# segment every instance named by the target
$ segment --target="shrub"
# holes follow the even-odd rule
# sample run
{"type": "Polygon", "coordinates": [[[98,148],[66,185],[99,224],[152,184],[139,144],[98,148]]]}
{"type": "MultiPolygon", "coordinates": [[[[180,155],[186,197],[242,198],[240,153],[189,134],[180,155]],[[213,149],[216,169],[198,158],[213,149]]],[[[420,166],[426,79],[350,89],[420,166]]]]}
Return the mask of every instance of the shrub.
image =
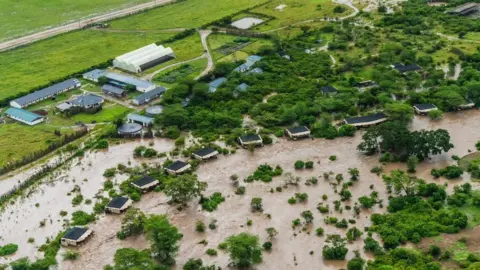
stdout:
{"type": "Polygon", "coordinates": [[[331,155],[329,158],[330,161],[336,161],[337,160],[337,156],[335,155],[331,155]]]}
{"type": "Polygon", "coordinates": [[[79,194],[75,196],[72,200],[72,205],[75,206],[79,205],[83,200],[83,195],[79,194]]]}
{"type": "Polygon", "coordinates": [[[95,215],[93,214],[88,214],[82,211],[77,211],[72,213],[72,225],[85,225],[95,220],[95,215]]]}
{"type": "Polygon", "coordinates": [[[353,227],[348,230],[346,235],[349,242],[350,240],[351,242],[356,240],[363,234],[360,230],[355,227],[353,227]]]}
{"type": "Polygon", "coordinates": [[[98,149],[107,149],[109,147],[109,143],[108,140],[104,139],[100,139],[100,141],[99,139],[95,145],[95,148],[98,149]]]}
{"type": "Polygon", "coordinates": [[[315,166],[314,165],[313,161],[307,161],[305,164],[305,168],[307,169],[311,169],[315,166]]]}
{"type": "Polygon", "coordinates": [[[81,255],[78,253],[73,251],[69,251],[67,250],[66,252],[62,254],[63,260],[75,260],[81,255]]]}
{"type": "Polygon", "coordinates": [[[306,193],[295,193],[295,198],[298,199],[299,202],[306,202],[304,201],[308,200],[308,194],[306,193]]]}
{"type": "Polygon", "coordinates": [[[378,256],[383,254],[383,250],[379,243],[374,239],[370,236],[368,236],[364,241],[364,247],[365,251],[374,253],[374,254],[378,256]]]}
{"type": "Polygon", "coordinates": [[[0,247],[0,256],[6,256],[14,254],[18,249],[18,245],[10,243],[4,246],[0,247]]]}
{"type": "Polygon", "coordinates": [[[218,245],[218,249],[225,250],[227,247],[227,243],[225,242],[223,242],[218,245]]]}
{"type": "Polygon", "coordinates": [[[168,126],[164,131],[163,135],[168,138],[173,139],[178,139],[176,138],[180,137],[181,133],[179,128],[175,126],[168,126]]]}
{"type": "Polygon", "coordinates": [[[296,200],[294,197],[292,197],[288,199],[288,203],[291,204],[296,204],[297,201],[296,200]]]}
{"type": "Polygon", "coordinates": [[[151,148],[147,148],[143,154],[143,157],[147,158],[151,158],[157,156],[157,152],[156,150],[151,148]]]}
{"type": "Polygon", "coordinates": [[[197,232],[205,232],[206,227],[204,223],[205,222],[203,222],[199,220],[199,221],[196,222],[196,226],[195,227],[197,232]]]}
{"type": "Polygon", "coordinates": [[[106,170],[105,171],[103,175],[103,176],[108,178],[113,177],[115,176],[116,172],[117,172],[115,166],[114,168],[110,168],[106,170]]]}
{"type": "Polygon", "coordinates": [[[262,198],[256,197],[251,199],[251,208],[253,212],[257,211],[262,212],[263,210],[262,202],[262,198]]]}
{"type": "Polygon", "coordinates": [[[299,160],[295,162],[294,167],[296,170],[299,170],[304,168],[305,167],[305,163],[303,161],[299,160]]]}
{"type": "Polygon", "coordinates": [[[437,110],[432,110],[428,112],[428,116],[433,120],[438,120],[442,118],[443,116],[443,112],[441,110],[435,109],[437,110]]]}
{"type": "Polygon", "coordinates": [[[326,243],[329,243],[323,246],[322,254],[324,259],[329,260],[344,260],[346,255],[348,252],[348,248],[346,248],[346,243],[345,239],[340,237],[340,235],[328,235],[327,238],[326,243]]]}
{"type": "Polygon", "coordinates": [[[316,235],[319,236],[323,236],[324,233],[324,229],[320,227],[316,229],[316,235]]]}
{"type": "Polygon", "coordinates": [[[245,194],[246,188],[245,186],[240,186],[236,189],[235,194],[237,195],[241,195],[245,194]]]}
{"type": "Polygon", "coordinates": [[[441,255],[441,251],[440,247],[439,247],[435,245],[430,245],[429,250],[429,254],[433,256],[433,257],[437,257],[441,255]]]}
{"type": "Polygon", "coordinates": [[[211,249],[207,249],[206,254],[212,256],[217,256],[218,252],[217,254],[217,250],[210,248],[211,249]]]}
{"type": "Polygon", "coordinates": [[[225,201],[225,199],[221,193],[219,192],[215,192],[209,197],[211,198],[206,198],[202,196],[200,200],[200,204],[201,204],[203,209],[209,212],[216,210],[219,204],[225,201]]]}
{"type": "Polygon", "coordinates": [[[272,249],[272,243],[268,241],[266,242],[262,245],[262,246],[264,250],[269,251],[272,249]]]}
{"type": "Polygon", "coordinates": [[[463,170],[460,167],[452,165],[453,166],[447,166],[446,168],[440,169],[432,169],[430,174],[436,178],[440,178],[438,177],[443,176],[448,179],[454,179],[459,177],[463,174],[463,170]]]}
{"type": "Polygon", "coordinates": [[[296,218],[298,219],[293,220],[292,223],[292,227],[295,227],[300,225],[301,223],[300,219],[296,218]]]}

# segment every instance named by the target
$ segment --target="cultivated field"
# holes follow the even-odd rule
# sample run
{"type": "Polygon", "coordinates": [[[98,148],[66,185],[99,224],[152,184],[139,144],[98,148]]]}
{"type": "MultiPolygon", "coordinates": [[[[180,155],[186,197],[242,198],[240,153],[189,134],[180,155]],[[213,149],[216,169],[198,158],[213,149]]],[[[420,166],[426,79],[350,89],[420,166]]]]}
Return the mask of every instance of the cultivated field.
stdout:
{"type": "Polygon", "coordinates": [[[118,29],[143,29],[141,30],[158,29],[185,28],[194,28],[248,8],[263,2],[258,0],[224,0],[220,1],[214,0],[187,0],[179,3],[158,8],[133,16],[111,22],[111,27],[118,29]]]}
{"type": "Polygon", "coordinates": [[[45,84],[52,80],[68,75],[113,58],[124,53],[157,41],[165,40],[174,34],[156,33],[121,33],[105,32],[93,30],[86,31],[79,31],[59,36],[46,40],[21,48],[10,51],[0,53],[0,99],[1,99],[27,91],[34,87],[45,84]]]}
{"type": "Polygon", "coordinates": [[[150,0],[105,0],[99,1],[79,0],[75,1],[63,0],[50,0],[46,1],[28,0],[17,1],[15,0],[5,0],[0,2],[0,25],[3,25],[0,29],[0,40],[7,39],[23,35],[28,33],[46,29],[58,25],[114,10],[120,9],[149,1],[150,0]]]}

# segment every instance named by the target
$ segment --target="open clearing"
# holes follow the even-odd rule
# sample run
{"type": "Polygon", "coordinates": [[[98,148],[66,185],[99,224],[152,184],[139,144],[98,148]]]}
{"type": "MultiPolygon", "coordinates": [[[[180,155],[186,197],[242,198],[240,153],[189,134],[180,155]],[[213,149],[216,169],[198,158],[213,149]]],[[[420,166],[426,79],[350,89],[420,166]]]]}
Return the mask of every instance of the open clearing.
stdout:
{"type": "Polygon", "coordinates": [[[0,99],[26,92],[37,86],[46,84],[51,81],[87,68],[93,65],[98,64],[134,49],[159,41],[169,38],[173,34],[147,33],[110,33],[92,30],[78,31],[35,43],[25,47],[0,53],[0,99]]]}
{"type": "Polygon", "coordinates": [[[119,29],[144,30],[182,28],[195,28],[207,23],[211,22],[260,3],[258,0],[224,0],[220,1],[214,0],[190,0],[150,10],[140,14],[111,22],[111,28],[119,29]]]}
{"type": "Polygon", "coordinates": [[[34,32],[58,25],[114,10],[120,9],[149,1],[150,0],[105,0],[99,1],[79,0],[75,1],[65,0],[50,0],[46,1],[30,0],[24,0],[20,1],[12,0],[4,0],[0,2],[0,25],[3,25],[0,29],[0,40],[7,39],[23,35],[27,33],[34,32]]]}

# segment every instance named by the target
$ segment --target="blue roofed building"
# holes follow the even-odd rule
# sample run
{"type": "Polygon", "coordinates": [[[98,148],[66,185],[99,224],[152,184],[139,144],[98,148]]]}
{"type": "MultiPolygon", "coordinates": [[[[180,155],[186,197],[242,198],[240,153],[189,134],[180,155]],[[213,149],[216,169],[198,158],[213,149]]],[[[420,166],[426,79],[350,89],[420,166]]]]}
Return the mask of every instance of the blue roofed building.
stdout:
{"type": "Polygon", "coordinates": [[[46,99],[55,97],[56,95],[81,86],[81,83],[76,79],[71,79],[55,84],[43,89],[36,91],[32,93],[16,99],[10,102],[10,106],[17,108],[24,108],[28,106],[36,103],[46,99]]]}
{"type": "Polygon", "coordinates": [[[262,74],[264,71],[260,68],[256,67],[258,68],[255,68],[247,72],[249,74],[262,74]]]}
{"type": "Polygon", "coordinates": [[[135,86],[137,91],[143,92],[147,92],[152,90],[156,88],[157,86],[151,82],[139,79],[135,77],[112,72],[105,71],[105,70],[96,69],[91,71],[90,71],[83,74],[83,78],[94,82],[98,82],[99,78],[105,76],[107,79],[109,84],[122,88],[124,88],[128,85],[132,85],[135,86]]]}
{"type": "Polygon", "coordinates": [[[209,88],[209,92],[215,92],[217,89],[219,87],[225,82],[228,80],[224,77],[222,77],[214,80],[208,84],[209,88]]]}
{"type": "Polygon", "coordinates": [[[128,123],[138,123],[143,125],[144,126],[149,126],[153,124],[154,122],[154,118],[148,117],[143,115],[132,113],[127,116],[128,123]]]}
{"type": "Polygon", "coordinates": [[[5,113],[6,116],[12,119],[26,124],[32,126],[40,123],[44,121],[44,117],[41,116],[31,112],[19,108],[15,108],[13,107],[6,110],[5,113]]]}
{"type": "Polygon", "coordinates": [[[154,89],[138,96],[133,99],[132,102],[134,104],[138,106],[141,105],[146,104],[155,99],[161,96],[166,90],[164,87],[158,87],[154,89]]]}
{"type": "Polygon", "coordinates": [[[99,69],[95,69],[90,71],[89,71],[83,74],[82,77],[87,80],[93,81],[94,82],[98,82],[99,78],[105,75],[107,71],[99,69]]]}
{"type": "Polygon", "coordinates": [[[245,63],[234,69],[235,72],[245,72],[251,69],[254,64],[262,59],[262,57],[257,55],[251,55],[250,57],[249,55],[245,63]]]}

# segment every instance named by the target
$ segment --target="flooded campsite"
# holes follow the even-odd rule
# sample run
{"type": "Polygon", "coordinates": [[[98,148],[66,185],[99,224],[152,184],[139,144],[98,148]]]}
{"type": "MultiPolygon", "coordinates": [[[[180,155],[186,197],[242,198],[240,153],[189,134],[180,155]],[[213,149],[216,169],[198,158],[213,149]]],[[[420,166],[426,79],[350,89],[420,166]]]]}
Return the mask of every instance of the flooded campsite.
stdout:
{"type": "MultiPolygon", "coordinates": [[[[267,239],[266,228],[273,227],[280,233],[272,240],[273,249],[265,254],[259,269],[335,269],[346,267],[343,261],[325,261],[319,254],[326,238],[315,236],[315,228],[323,227],[326,234],[341,233],[346,230],[325,224],[326,216],[355,220],[355,227],[363,228],[371,225],[370,217],[371,213],[385,213],[385,207],[376,206],[370,210],[362,210],[357,216],[350,208],[359,197],[377,191],[380,199],[386,202],[388,198],[382,177],[370,172],[373,167],[381,165],[376,155],[366,156],[356,150],[361,140],[361,131],[353,138],[288,140],[280,138],[273,144],[251,151],[239,149],[235,153],[202,163],[197,170],[199,180],[209,184],[204,195],[209,196],[215,192],[221,192],[227,199],[213,212],[203,211],[197,200],[191,201],[186,209],[180,210],[168,203],[169,199],[161,192],[149,192],[133,205],[147,214],[166,214],[183,235],[177,260],[177,266],[182,266],[189,258],[200,257],[206,262],[225,268],[230,264],[226,253],[219,251],[218,256],[205,256],[207,248],[215,248],[230,235],[246,231],[260,236],[262,241],[267,239]],[[341,212],[330,209],[328,213],[320,213],[316,208],[319,203],[331,205],[339,196],[333,179],[328,180],[321,176],[325,173],[346,175],[349,168],[358,168],[360,173],[359,180],[351,186],[352,199],[345,203],[345,209],[341,212]],[[283,175],[274,177],[270,183],[258,181],[250,183],[242,182],[261,164],[283,167],[283,175]],[[315,218],[309,226],[292,228],[292,221],[300,217],[300,212],[310,210],[315,218]],[[195,231],[195,225],[198,220],[208,223],[216,219],[216,229],[200,233],[195,231]],[[263,213],[250,212],[250,200],[260,196],[263,200],[263,213]],[[293,165],[297,160],[314,161],[313,169],[295,170],[293,165]],[[244,195],[236,195],[231,175],[236,175],[246,190],[244,195]],[[294,204],[287,202],[296,193],[308,193],[308,200],[294,204]],[[320,179],[316,185],[305,185],[306,181],[313,177],[320,179]],[[294,177],[300,180],[298,185],[287,185],[288,179],[294,177]],[[276,188],[280,186],[284,187],[280,193],[276,188]]],[[[40,185],[33,187],[22,197],[5,207],[0,215],[0,245],[13,242],[18,243],[20,247],[15,255],[0,259],[2,264],[26,256],[32,259],[43,256],[36,249],[46,241],[53,238],[63,229],[72,212],[79,210],[92,212],[92,204],[71,205],[72,197],[81,192],[85,200],[94,200],[106,180],[103,174],[106,169],[122,164],[134,167],[144,162],[162,164],[162,159],[143,160],[132,157],[134,149],[141,145],[150,145],[159,152],[168,152],[174,149],[173,142],[165,139],[132,141],[110,146],[108,150],[87,152],[83,158],[75,159],[67,166],[60,169],[44,179],[40,185]],[[63,210],[67,215],[60,215],[63,210]]],[[[439,168],[453,163],[452,155],[465,156],[474,148],[478,132],[475,127],[465,128],[480,120],[480,112],[475,110],[446,114],[443,120],[434,121],[422,116],[416,116],[410,127],[415,130],[443,128],[447,130],[455,147],[447,153],[433,157],[417,166],[417,176],[431,182],[442,184],[448,182],[448,189],[452,189],[454,184],[461,184],[469,180],[466,173],[458,181],[435,180],[430,174],[431,168],[439,168]]],[[[148,248],[148,241],[142,236],[131,237],[120,241],[116,235],[121,226],[122,215],[101,215],[89,226],[95,234],[82,246],[71,248],[80,254],[78,260],[61,262],[58,269],[98,269],[99,265],[111,264],[116,250],[125,246],[139,249],[148,248]]],[[[353,250],[360,250],[364,258],[362,243],[358,241],[349,244],[348,259],[354,256],[353,250]]],[[[393,163],[385,166],[385,172],[400,168],[405,169],[405,164],[393,163]]],[[[116,184],[126,180],[126,175],[118,174],[113,180],[116,184]]],[[[9,178],[0,182],[8,185],[9,178]]]]}

